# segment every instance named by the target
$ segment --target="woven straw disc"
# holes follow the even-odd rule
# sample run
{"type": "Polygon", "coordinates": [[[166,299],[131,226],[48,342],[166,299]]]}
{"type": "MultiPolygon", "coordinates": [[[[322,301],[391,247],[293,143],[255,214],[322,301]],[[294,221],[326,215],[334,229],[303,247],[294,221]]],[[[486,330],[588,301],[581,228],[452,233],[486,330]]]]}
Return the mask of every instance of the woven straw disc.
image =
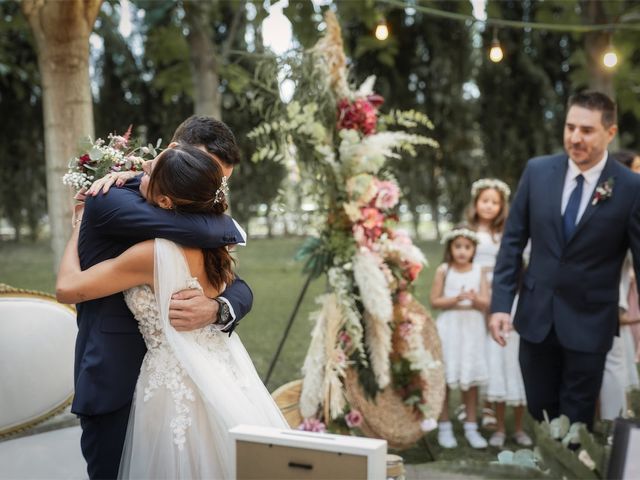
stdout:
{"type": "MultiPolygon", "coordinates": [[[[360,411],[364,419],[361,429],[365,435],[369,437],[386,439],[390,448],[402,450],[411,447],[424,435],[414,409],[404,404],[400,396],[389,387],[378,393],[373,401],[367,398],[359,383],[356,370],[349,369],[345,378],[345,385],[347,398],[352,407],[360,411]]],[[[432,357],[440,362],[437,367],[429,369],[427,384],[427,405],[432,409],[433,418],[437,419],[441,409],[445,393],[444,367],[442,363],[442,350],[437,330],[435,324],[422,305],[413,300],[409,308],[424,315],[426,319],[423,331],[424,344],[427,351],[431,353],[432,357]]]]}
{"type": "Polygon", "coordinates": [[[299,409],[299,403],[302,387],[302,380],[294,380],[283,385],[276,389],[272,394],[273,399],[280,409],[283,415],[291,428],[296,428],[302,423],[303,419],[299,409]]]}

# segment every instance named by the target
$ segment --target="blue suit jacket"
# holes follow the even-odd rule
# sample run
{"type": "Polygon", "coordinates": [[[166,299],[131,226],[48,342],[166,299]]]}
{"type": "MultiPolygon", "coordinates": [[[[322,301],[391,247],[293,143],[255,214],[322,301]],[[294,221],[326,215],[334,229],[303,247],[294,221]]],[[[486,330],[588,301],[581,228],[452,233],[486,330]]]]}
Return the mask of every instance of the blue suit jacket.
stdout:
{"type": "MultiPolygon", "coordinates": [[[[78,252],[82,269],[86,269],[100,262],[117,256],[136,243],[158,237],[168,239],[187,246],[210,248],[242,242],[243,238],[232,219],[226,215],[212,216],[197,214],[179,214],[150,205],[138,194],[139,179],[134,179],[121,188],[112,188],[107,194],[87,199],[79,236],[78,252]]],[[[75,395],[71,411],[80,415],[97,415],[112,412],[131,402],[140,367],[146,348],[137,323],[125,303],[123,293],[85,302],[77,305],[78,332],[75,355],[75,395]]],[[[237,321],[249,312],[253,299],[251,291],[243,280],[238,279],[225,290],[224,295],[232,305],[237,321]]]]}
{"type": "Polygon", "coordinates": [[[514,319],[514,327],[524,339],[537,344],[547,336],[553,325],[562,347],[581,352],[608,352],[618,329],[618,303],[620,275],[623,261],[630,247],[633,254],[635,270],[640,273],[640,177],[609,157],[598,181],[598,186],[612,177],[614,184],[611,197],[600,201],[595,205],[590,201],[571,238],[565,241],[562,226],[561,203],[568,158],[566,154],[534,158],[529,161],[521,178],[506,225],[494,272],[491,312],[510,312],[517,287],[521,278],[520,296],[514,319]],[[522,272],[522,250],[531,238],[531,255],[527,270],[522,272]]]}

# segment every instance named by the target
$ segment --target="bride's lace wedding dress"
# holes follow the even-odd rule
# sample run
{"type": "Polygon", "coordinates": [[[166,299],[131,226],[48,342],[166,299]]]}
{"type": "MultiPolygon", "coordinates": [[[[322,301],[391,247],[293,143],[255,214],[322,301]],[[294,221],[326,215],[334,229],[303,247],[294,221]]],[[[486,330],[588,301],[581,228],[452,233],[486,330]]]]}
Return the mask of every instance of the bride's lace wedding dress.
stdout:
{"type": "Polygon", "coordinates": [[[288,428],[286,421],[261,381],[246,350],[235,333],[230,335],[207,328],[191,332],[178,332],[169,325],[168,315],[170,298],[174,292],[187,288],[201,288],[196,279],[191,276],[182,251],[178,245],[158,238],[155,242],[155,292],[147,285],[135,287],[125,292],[126,302],[138,322],[148,350],[143,362],[136,387],[119,473],[119,478],[180,478],[217,479],[230,478],[232,462],[236,461],[230,455],[231,441],[227,430],[239,424],[247,424],[288,428]]]}

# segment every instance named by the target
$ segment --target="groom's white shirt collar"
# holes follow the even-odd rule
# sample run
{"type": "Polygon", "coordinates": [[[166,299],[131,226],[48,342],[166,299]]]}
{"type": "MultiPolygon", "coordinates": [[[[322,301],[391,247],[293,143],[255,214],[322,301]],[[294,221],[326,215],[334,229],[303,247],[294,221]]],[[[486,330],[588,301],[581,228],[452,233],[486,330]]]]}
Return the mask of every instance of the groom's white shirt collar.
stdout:
{"type": "Polygon", "coordinates": [[[236,227],[240,233],[242,237],[242,241],[237,243],[237,245],[242,246],[246,246],[247,239],[247,235],[243,228],[238,223],[235,219],[232,218],[233,221],[236,227]]]}
{"type": "Polygon", "coordinates": [[[584,178],[583,191],[580,206],[577,217],[576,222],[579,221],[594,193],[599,178],[606,164],[608,157],[608,153],[606,150],[603,157],[597,164],[585,171],[581,171],[575,163],[569,157],[567,161],[568,166],[564,184],[561,209],[561,213],[564,214],[570,195],[576,185],[576,177],[581,174],[584,178]]]}
{"type": "Polygon", "coordinates": [[[582,174],[584,178],[585,184],[590,186],[595,184],[598,180],[608,158],[608,151],[605,151],[603,158],[599,162],[589,169],[585,171],[581,171],[575,163],[569,157],[568,162],[567,178],[565,180],[565,186],[568,180],[575,182],[575,178],[579,175],[582,174]]]}

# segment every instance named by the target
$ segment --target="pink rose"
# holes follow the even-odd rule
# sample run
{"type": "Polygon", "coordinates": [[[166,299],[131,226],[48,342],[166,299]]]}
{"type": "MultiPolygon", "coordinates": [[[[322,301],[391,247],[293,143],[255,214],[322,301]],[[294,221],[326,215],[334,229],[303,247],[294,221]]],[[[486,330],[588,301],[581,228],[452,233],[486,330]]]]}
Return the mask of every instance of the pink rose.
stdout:
{"type": "Polygon", "coordinates": [[[406,307],[410,302],[412,297],[409,293],[405,291],[402,291],[398,293],[397,298],[398,304],[404,307],[406,307]]]}
{"type": "Polygon", "coordinates": [[[353,409],[344,417],[348,427],[351,428],[356,428],[362,426],[363,417],[361,413],[357,410],[353,409]]]}
{"type": "Polygon", "coordinates": [[[414,282],[417,278],[423,267],[423,264],[412,263],[407,265],[408,266],[405,272],[408,278],[411,282],[414,282]]]}
{"type": "Polygon", "coordinates": [[[307,418],[298,426],[298,430],[306,431],[318,433],[326,433],[326,425],[318,419],[314,418],[307,418]]]}
{"type": "Polygon", "coordinates": [[[400,192],[398,186],[394,182],[388,181],[380,181],[377,183],[378,191],[375,203],[376,207],[382,210],[387,210],[392,208],[398,204],[400,192]]]}
{"type": "Polygon", "coordinates": [[[364,228],[369,230],[382,227],[384,222],[384,215],[380,213],[378,209],[370,207],[366,207],[362,209],[362,216],[363,220],[362,224],[364,228]]]}
{"type": "Polygon", "coordinates": [[[352,345],[352,341],[351,336],[344,330],[339,333],[339,340],[343,347],[345,351],[349,351],[352,345]]]}

